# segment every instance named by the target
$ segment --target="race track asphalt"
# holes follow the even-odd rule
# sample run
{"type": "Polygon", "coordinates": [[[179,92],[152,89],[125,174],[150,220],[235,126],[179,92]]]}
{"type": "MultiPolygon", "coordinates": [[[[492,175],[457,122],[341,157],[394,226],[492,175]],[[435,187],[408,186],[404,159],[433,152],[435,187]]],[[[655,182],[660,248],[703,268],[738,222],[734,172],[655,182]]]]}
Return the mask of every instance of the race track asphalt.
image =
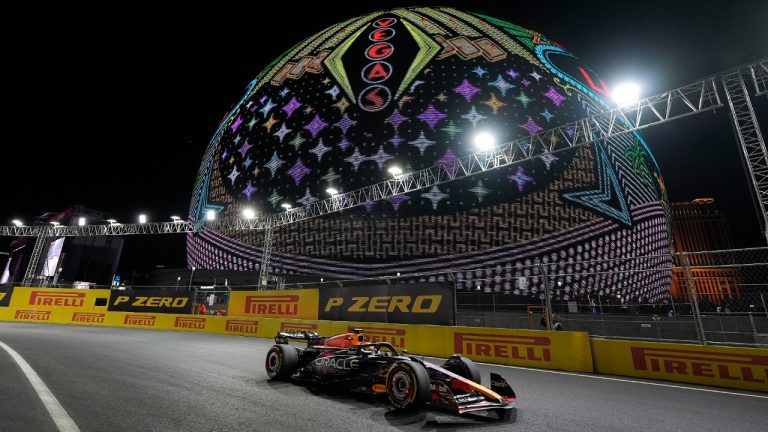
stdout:
{"type": "MultiPolygon", "coordinates": [[[[268,381],[262,363],[272,340],[196,333],[2,322],[0,326],[0,341],[14,349],[31,365],[82,431],[377,431],[392,430],[423,431],[441,430],[598,431],[768,431],[768,399],[765,394],[647,381],[634,382],[595,375],[568,374],[480,364],[484,384],[488,385],[490,371],[504,375],[519,395],[516,419],[511,423],[480,422],[429,411],[401,416],[390,409],[384,400],[363,400],[343,395],[314,395],[305,388],[288,383],[268,381]]],[[[18,365],[0,348],[0,432],[57,431],[56,426],[18,365]]]]}

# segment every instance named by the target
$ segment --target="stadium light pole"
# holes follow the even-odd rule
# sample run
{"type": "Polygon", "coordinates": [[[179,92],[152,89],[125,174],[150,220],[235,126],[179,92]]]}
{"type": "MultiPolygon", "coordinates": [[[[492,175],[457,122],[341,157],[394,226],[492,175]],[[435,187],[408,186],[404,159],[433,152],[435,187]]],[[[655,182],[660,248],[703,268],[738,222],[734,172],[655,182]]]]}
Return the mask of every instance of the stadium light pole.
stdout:
{"type": "Polygon", "coordinates": [[[339,194],[339,192],[337,189],[330,187],[326,189],[326,192],[333,197],[339,194]]]}
{"type": "Polygon", "coordinates": [[[138,217],[138,222],[141,224],[143,224],[147,222],[147,216],[144,214],[140,214],[138,217]]]}
{"type": "Polygon", "coordinates": [[[251,208],[246,208],[242,210],[242,214],[244,218],[250,220],[250,219],[254,219],[256,216],[256,211],[251,208]]]}
{"type": "Polygon", "coordinates": [[[640,96],[640,87],[635,83],[630,82],[626,82],[619,85],[615,88],[611,94],[612,99],[620,106],[623,106],[635,103],[639,100],[640,96]]]}
{"type": "Polygon", "coordinates": [[[489,151],[496,147],[496,138],[491,133],[485,132],[481,132],[474,136],[473,142],[476,147],[481,151],[489,151]]]}
{"type": "Polygon", "coordinates": [[[177,276],[177,281],[176,288],[178,288],[180,282],[181,276],[177,276]]]}
{"type": "Polygon", "coordinates": [[[193,278],[194,273],[196,269],[193,265],[191,268],[191,272],[188,286],[188,290],[192,291],[191,290],[191,286],[193,278]]]}
{"type": "Polygon", "coordinates": [[[78,226],[85,226],[86,224],[86,218],[82,217],[79,217],[78,220],[78,226]]]}
{"type": "Polygon", "coordinates": [[[293,205],[286,203],[281,204],[281,206],[287,211],[291,210],[292,206],[293,205]]]}
{"type": "Polygon", "coordinates": [[[399,178],[403,173],[402,169],[396,166],[393,166],[388,169],[388,171],[391,175],[392,174],[395,179],[399,178]]]}

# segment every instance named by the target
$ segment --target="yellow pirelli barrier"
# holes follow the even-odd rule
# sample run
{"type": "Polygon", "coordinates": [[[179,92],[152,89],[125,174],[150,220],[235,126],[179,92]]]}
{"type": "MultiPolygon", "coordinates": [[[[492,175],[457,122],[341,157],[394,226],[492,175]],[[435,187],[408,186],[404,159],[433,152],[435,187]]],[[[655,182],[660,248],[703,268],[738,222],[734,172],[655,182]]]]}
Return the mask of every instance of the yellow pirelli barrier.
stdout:
{"type": "Polygon", "coordinates": [[[758,391],[768,391],[768,349],[710,346],[595,339],[591,342],[596,372],[609,374],[674,381],[758,391]]]}
{"type": "Polygon", "coordinates": [[[15,287],[9,303],[9,308],[20,310],[53,311],[67,310],[88,311],[106,311],[108,301],[110,294],[110,290],[89,290],[69,289],[47,288],[25,287],[15,287]],[[96,301],[103,298],[101,302],[96,301]]]}
{"type": "Polygon", "coordinates": [[[230,294],[229,315],[236,316],[305,319],[318,319],[318,289],[303,289],[301,290],[261,291],[234,291],[230,294]]]}

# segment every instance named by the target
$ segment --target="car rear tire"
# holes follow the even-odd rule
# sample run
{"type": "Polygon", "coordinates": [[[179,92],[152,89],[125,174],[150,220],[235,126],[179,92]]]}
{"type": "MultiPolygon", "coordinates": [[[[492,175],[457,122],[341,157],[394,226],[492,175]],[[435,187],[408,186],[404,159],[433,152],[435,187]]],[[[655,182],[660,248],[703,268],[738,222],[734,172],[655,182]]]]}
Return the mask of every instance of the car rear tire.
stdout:
{"type": "Polygon", "coordinates": [[[424,406],[428,399],[430,392],[430,383],[429,376],[424,366],[416,362],[404,360],[396,363],[389,370],[386,378],[387,394],[390,402],[395,409],[406,411],[416,410],[424,406]]]}
{"type": "Polygon", "coordinates": [[[481,377],[478,366],[470,359],[462,356],[455,355],[448,360],[443,366],[446,369],[462,377],[472,381],[478,384],[481,384],[481,377]]]}
{"type": "Polygon", "coordinates": [[[277,344],[270,348],[267,354],[265,362],[265,366],[267,374],[270,379],[277,379],[289,377],[297,369],[298,363],[298,354],[296,348],[289,345],[281,344],[277,344]]]}

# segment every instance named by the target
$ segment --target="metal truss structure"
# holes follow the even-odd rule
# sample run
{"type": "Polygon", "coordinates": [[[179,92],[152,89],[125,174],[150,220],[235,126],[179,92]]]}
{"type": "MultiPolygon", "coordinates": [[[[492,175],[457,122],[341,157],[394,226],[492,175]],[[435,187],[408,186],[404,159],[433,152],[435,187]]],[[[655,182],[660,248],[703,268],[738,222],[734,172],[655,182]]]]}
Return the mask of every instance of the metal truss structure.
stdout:
{"type": "MultiPolygon", "coordinates": [[[[415,191],[511,165],[545,155],[634,132],[648,127],[723,107],[719,91],[721,84],[727,97],[762,210],[764,221],[768,225],[768,156],[743,79],[743,74],[749,75],[754,83],[756,95],[768,94],[768,59],[763,59],[658,95],[572,122],[500,145],[490,150],[478,152],[424,169],[399,175],[391,179],[276,214],[265,215],[250,219],[233,218],[210,221],[181,221],[156,223],[71,226],[36,226],[24,227],[0,226],[0,236],[76,236],[191,233],[209,229],[217,231],[246,230],[265,230],[265,239],[260,274],[262,282],[268,277],[272,245],[272,228],[356,207],[368,203],[415,191]]],[[[37,264],[37,260],[31,261],[30,266],[37,264]]]]}

